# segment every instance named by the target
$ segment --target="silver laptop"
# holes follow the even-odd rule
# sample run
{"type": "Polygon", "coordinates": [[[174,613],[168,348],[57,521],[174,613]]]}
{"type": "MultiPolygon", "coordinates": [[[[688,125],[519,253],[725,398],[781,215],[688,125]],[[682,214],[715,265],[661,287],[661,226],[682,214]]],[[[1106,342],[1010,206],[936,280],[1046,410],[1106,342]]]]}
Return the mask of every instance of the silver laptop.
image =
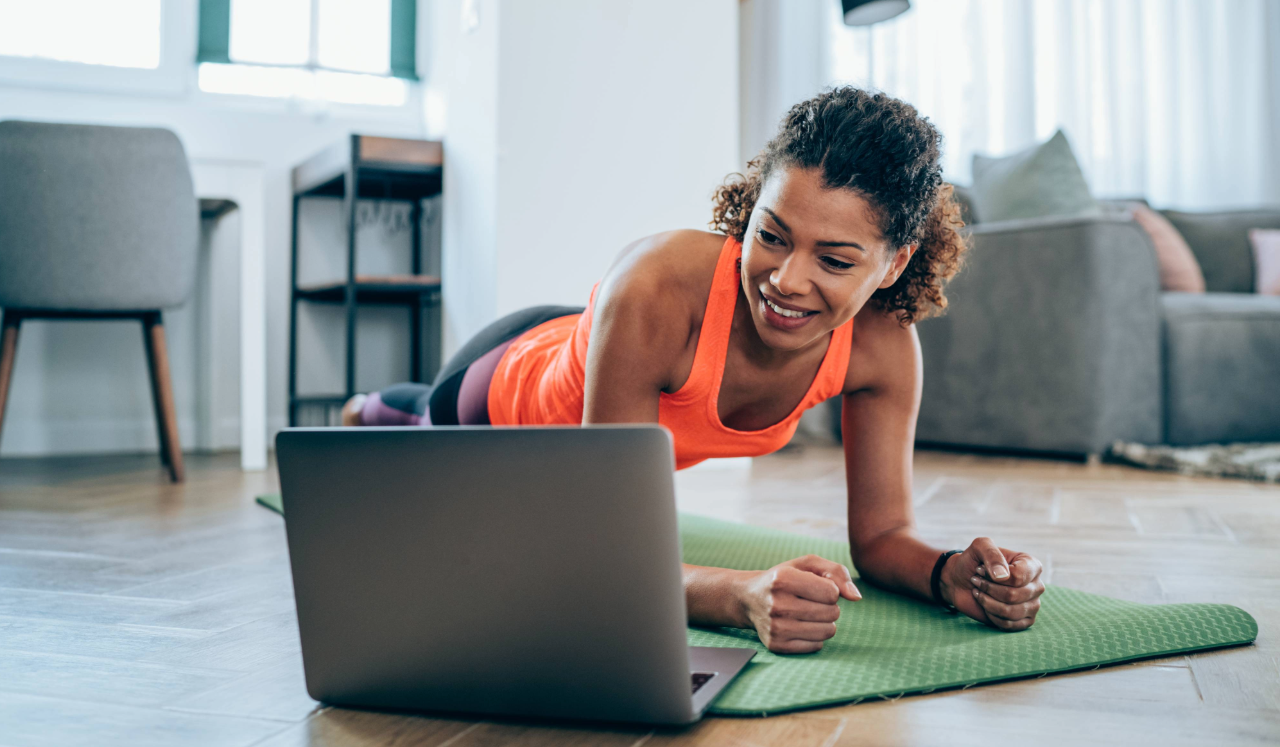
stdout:
{"type": "Polygon", "coordinates": [[[553,428],[343,428],[285,429],[276,443],[307,689],[313,698],[333,705],[385,709],[674,724],[694,722],[754,654],[751,649],[688,647],[673,480],[673,447],[668,431],[657,426],[596,426],[553,428]]]}

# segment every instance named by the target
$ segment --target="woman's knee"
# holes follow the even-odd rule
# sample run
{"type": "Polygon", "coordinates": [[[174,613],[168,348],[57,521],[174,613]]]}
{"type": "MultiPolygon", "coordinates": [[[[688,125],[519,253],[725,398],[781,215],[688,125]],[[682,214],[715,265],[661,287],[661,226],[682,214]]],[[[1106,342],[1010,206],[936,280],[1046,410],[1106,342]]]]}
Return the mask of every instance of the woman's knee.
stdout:
{"type": "Polygon", "coordinates": [[[421,415],[426,411],[422,409],[430,395],[431,389],[430,385],[414,382],[405,382],[392,385],[381,390],[378,394],[381,404],[389,408],[394,409],[406,414],[421,415]]]}

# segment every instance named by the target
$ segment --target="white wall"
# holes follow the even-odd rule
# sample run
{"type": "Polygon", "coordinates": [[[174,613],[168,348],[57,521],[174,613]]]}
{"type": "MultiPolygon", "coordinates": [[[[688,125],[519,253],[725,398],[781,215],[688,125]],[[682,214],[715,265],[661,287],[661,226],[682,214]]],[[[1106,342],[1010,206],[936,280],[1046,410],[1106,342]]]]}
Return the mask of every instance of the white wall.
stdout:
{"type": "Polygon", "coordinates": [[[455,344],[500,315],[534,304],[585,304],[591,287],[623,246],[650,233],[678,228],[705,228],[710,216],[710,192],[729,173],[738,169],[737,0],[631,0],[602,3],[589,0],[531,3],[514,0],[476,0],[477,23],[441,24],[457,30],[455,63],[449,85],[446,148],[446,194],[445,251],[447,333],[455,344]]]}
{"type": "Polygon", "coordinates": [[[436,1],[436,23],[440,65],[435,68],[444,89],[440,95],[446,100],[443,241],[443,286],[446,352],[452,352],[476,331],[496,318],[495,251],[498,213],[497,194],[498,68],[499,40],[497,0],[479,0],[469,3],[467,28],[463,29],[458,2],[436,1]]]}
{"type": "MultiPolygon", "coordinates": [[[[405,137],[428,136],[420,105],[393,108],[298,105],[280,101],[203,94],[194,87],[194,64],[180,93],[149,95],[39,88],[0,83],[0,118],[84,123],[167,127],[177,133],[190,157],[252,161],[264,165],[266,195],[268,402],[269,424],[273,431],[285,425],[287,406],[287,360],[290,209],[290,168],[352,132],[405,137]]],[[[0,452],[0,456],[87,452],[155,450],[156,442],[141,336],[136,323],[33,323],[24,325],[0,452]]],[[[196,369],[198,322],[197,301],[167,316],[183,446],[202,444],[201,430],[211,426],[196,421],[200,384],[196,369]]],[[[175,8],[188,25],[169,31],[164,44],[186,47],[181,59],[194,60],[196,0],[166,0],[166,13],[175,8]]],[[[421,69],[428,70],[429,6],[419,12],[421,69]]],[[[370,337],[378,348],[397,348],[390,331],[370,337]]],[[[237,434],[237,424],[224,421],[210,425],[218,432],[237,434]]],[[[369,378],[398,378],[384,369],[368,368],[369,378]]],[[[217,363],[234,371],[238,361],[230,359],[217,363]]],[[[365,358],[378,363],[384,357],[371,351],[365,358]]],[[[312,358],[318,367],[333,365],[324,358],[312,358]]],[[[328,337],[327,349],[342,338],[328,337]]],[[[388,381],[371,381],[370,386],[382,386],[388,381]]],[[[376,314],[369,322],[378,327],[376,314]]]]}

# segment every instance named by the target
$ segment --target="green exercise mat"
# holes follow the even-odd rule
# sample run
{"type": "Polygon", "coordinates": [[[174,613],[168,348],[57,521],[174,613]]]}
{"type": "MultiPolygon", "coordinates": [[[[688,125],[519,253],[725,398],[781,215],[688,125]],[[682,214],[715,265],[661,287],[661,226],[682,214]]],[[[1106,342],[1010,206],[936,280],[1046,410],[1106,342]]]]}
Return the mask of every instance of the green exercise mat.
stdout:
{"type": "MultiPolygon", "coordinates": [[[[752,630],[693,628],[689,630],[689,644],[704,646],[753,647],[760,653],[711,707],[712,714],[769,715],[798,709],[840,704],[1094,667],[1131,660],[1248,643],[1256,638],[1258,627],[1252,616],[1235,606],[1216,604],[1144,605],[1053,586],[1046,589],[1035,625],[1024,632],[1004,633],[934,606],[861,584],[862,601],[840,601],[842,612],[836,635],[818,653],[794,656],[776,655],[765,650],[752,630]]],[[[765,568],[810,553],[852,566],[847,544],[683,514],[679,519],[685,563],[748,570],[765,568]]],[[[258,502],[280,512],[279,496],[259,496],[258,502]]]]}
{"type": "MultiPolygon", "coordinates": [[[[1234,606],[1217,604],[1145,605],[1052,586],[1042,596],[1042,607],[1032,628],[1014,634],[997,631],[962,615],[949,614],[935,606],[859,584],[864,599],[858,602],[839,601],[842,611],[835,636],[816,654],[796,656],[775,655],[763,649],[753,631],[690,628],[689,643],[704,646],[753,646],[760,653],[710,709],[718,714],[765,714],[886,697],[1085,668],[1142,658],[1248,643],[1257,638],[1257,624],[1249,614],[1234,606]]],[[[686,515],[680,521],[685,563],[760,570],[809,552],[847,565],[851,563],[847,544],[686,515]]]]}
{"type": "Polygon", "coordinates": [[[265,494],[256,496],[257,503],[282,515],[284,514],[281,494],[265,494]]]}

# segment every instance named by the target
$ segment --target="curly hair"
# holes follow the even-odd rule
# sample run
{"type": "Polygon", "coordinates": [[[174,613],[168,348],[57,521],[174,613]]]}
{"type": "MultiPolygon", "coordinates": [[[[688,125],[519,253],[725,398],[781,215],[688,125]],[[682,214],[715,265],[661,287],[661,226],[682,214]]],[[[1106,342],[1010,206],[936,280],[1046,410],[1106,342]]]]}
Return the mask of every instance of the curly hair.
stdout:
{"type": "Polygon", "coordinates": [[[892,248],[918,243],[918,249],[897,281],[890,287],[876,290],[870,302],[889,312],[895,312],[903,326],[939,313],[948,305],[942,286],[959,270],[967,245],[960,231],[964,224],[951,186],[942,180],[940,161],[941,134],[909,104],[883,94],[842,85],[793,106],[783,120],[778,133],[748,165],[745,174],[731,174],[714,193],[712,228],[742,241],[764,182],[778,169],[787,166],[821,170],[824,186],[852,190],[867,199],[875,210],[882,234],[892,248]]]}

